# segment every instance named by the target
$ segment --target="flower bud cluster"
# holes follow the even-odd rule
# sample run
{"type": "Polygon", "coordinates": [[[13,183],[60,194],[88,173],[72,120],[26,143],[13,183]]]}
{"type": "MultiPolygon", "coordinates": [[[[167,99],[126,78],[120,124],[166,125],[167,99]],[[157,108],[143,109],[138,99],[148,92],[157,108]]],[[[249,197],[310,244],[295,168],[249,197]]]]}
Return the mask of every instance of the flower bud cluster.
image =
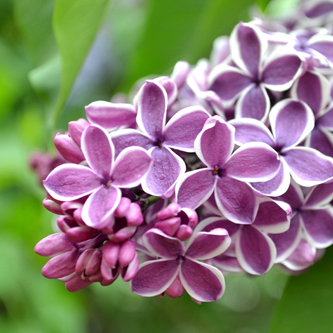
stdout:
{"type": "Polygon", "coordinates": [[[48,173],[43,183],[49,197],[43,201],[46,208],[59,216],[57,224],[61,232],[47,237],[37,244],[35,251],[42,256],[52,257],[42,270],[43,275],[65,281],[67,290],[78,290],[95,281],[107,286],[120,275],[124,281],[130,281],[133,292],[143,296],[181,296],[185,290],[197,302],[215,301],[222,296],[225,288],[223,273],[236,271],[258,276],[267,273],[275,263],[292,273],[302,272],[320,257],[324,249],[333,243],[333,82],[333,31],[332,12],[325,11],[327,0],[303,3],[293,18],[273,22],[256,19],[247,23],[240,22],[228,37],[222,36],[215,41],[210,59],[201,59],[194,67],[183,61],[177,62],[171,75],[138,82],[134,90],[134,100],[95,101],[86,107],[86,118],[68,124],[68,132],[55,136],[55,146],[65,162],[48,173]]]}

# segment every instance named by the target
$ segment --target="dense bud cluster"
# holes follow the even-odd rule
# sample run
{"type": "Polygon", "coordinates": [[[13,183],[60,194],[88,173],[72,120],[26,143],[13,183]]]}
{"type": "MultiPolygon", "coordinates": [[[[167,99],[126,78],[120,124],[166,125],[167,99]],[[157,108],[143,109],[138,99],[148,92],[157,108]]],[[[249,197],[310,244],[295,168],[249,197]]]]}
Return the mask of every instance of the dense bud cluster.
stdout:
{"type": "MultiPolygon", "coordinates": [[[[333,243],[333,208],[330,203],[333,197],[333,92],[331,79],[333,74],[333,42],[332,27],[333,1],[305,2],[291,20],[271,22],[256,19],[248,23],[238,23],[230,36],[216,39],[210,60],[202,59],[193,67],[183,61],[177,63],[170,77],[163,76],[142,82],[133,100],[126,103],[96,101],[86,107],[87,120],[81,119],[69,123],[68,132],[55,137],[55,146],[64,160],[45,177],[43,184],[48,194],[43,205],[57,216],[58,233],[48,236],[36,245],[36,253],[51,258],[41,271],[44,276],[65,281],[66,288],[71,291],[80,290],[95,281],[108,286],[120,275],[124,281],[131,281],[132,291],[143,296],[157,296],[166,293],[172,297],[182,296],[184,290],[197,302],[212,301],[222,297],[225,287],[223,272],[242,272],[254,275],[266,274],[275,263],[292,272],[301,272],[314,262],[326,247],[333,243]]],[[[39,166],[35,157],[33,166],[39,166]]]]}

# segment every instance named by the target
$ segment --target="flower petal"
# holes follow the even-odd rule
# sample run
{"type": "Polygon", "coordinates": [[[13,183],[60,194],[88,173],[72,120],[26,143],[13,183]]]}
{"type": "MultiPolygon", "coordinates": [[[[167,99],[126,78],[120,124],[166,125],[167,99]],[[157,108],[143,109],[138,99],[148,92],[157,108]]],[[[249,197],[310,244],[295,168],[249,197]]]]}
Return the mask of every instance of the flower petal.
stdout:
{"type": "Polygon", "coordinates": [[[333,157],[333,137],[332,133],[325,128],[319,127],[321,126],[316,126],[312,131],[310,134],[309,141],[309,146],[317,150],[323,154],[329,156],[329,157],[333,157]]]}
{"type": "Polygon", "coordinates": [[[270,146],[274,146],[274,140],[271,133],[265,125],[260,121],[256,119],[247,119],[240,118],[236,119],[233,119],[228,122],[235,128],[235,143],[239,145],[244,144],[250,142],[262,142],[267,144],[270,146]]]}
{"type": "Polygon", "coordinates": [[[333,243],[333,210],[332,206],[327,206],[326,208],[320,209],[302,210],[301,213],[304,225],[305,234],[309,244],[317,248],[326,248],[333,243]]]}
{"type": "Polygon", "coordinates": [[[250,226],[243,226],[239,237],[236,243],[236,253],[239,263],[244,270],[249,273],[255,275],[263,275],[271,268],[274,263],[276,256],[276,249],[272,240],[266,235],[254,227],[250,226]]]}
{"type": "Polygon", "coordinates": [[[156,82],[150,81],[146,81],[146,82],[139,92],[138,95],[137,105],[138,109],[137,120],[138,125],[142,131],[146,133],[152,138],[161,138],[162,136],[166,118],[166,113],[168,100],[166,91],[161,85],[156,82]]]}
{"type": "Polygon", "coordinates": [[[177,155],[169,149],[165,147],[160,148],[154,147],[149,151],[153,159],[153,163],[147,175],[142,181],[142,186],[143,190],[147,193],[165,198],[172,196],[174,192],[174,188],[179,178],[185,173],[186,167],[184,161],[177,155]]]}
{"type": "Polygon", "coordinates": [[[225,283],[224,278],[221,272],[216,268],[207,264],[186,258],[184,262],[182,263],[180,271],[180,279],[185,289],[190,296],[197,300],[201,302],[206,302],[215,301],[219,299],[223,295],[225,288],[225,283]]]}
{"type": "Polygon", "coordinates": [[[235,118],[251,118],[260,120],[265,121],[268,115],[270,108],[270,100],[265,88],[263,85],[257,85],[259,86],[253,84],[243,91],[236,105],[235,112],[235,118]]]}
{"type": "Polygon", "coordinates": [[[215,199],[219,209],[225,217],[233,222],[243,224],[250,224],[254,221],[255,215],[257,211],[258,206],[258,202],[254,194],[252,189],[245,183],[239,181],[228,177],[219,178],[216,184],[215,195],[215,199]]]}
{"type": "Polygon", "coordinates": [[[202,129],[206,121],[210,116],[203,108],[196,106],[192,107],[188,107],[177,112],[170,120],[167,124],[164,131],[164,137],[165,139],[164,144],[171,148],[175,148],[183,151],[190,152],[194,152],[194,142],[197,136],[202,129]]]}
{"type": "Polygon", "coordinates": [[[161,257],[167,259],[177,259],[178,255],[183,255],[185,250],[182,242],[178,239],[174,237],[169,236],[160,230],[156,228],[152,228],[145,233],[142,237],[143,242],[146,247],[150,252],[158,257],[161,257]]]}
{"type": "Polygon", "coordinates": [[[114,167],[112,173],[112,177],[113,181],[111,185],[124,188],[131,188],[139,185],[142,179],[148,171],[152,164],[152,159],[149,155],[147,151],[140,147],[128,147],[120,153],[115,162],[114,167]]]}
{"type": "Polygon", "coordinates": [[[262,75],[262,80],[266,88],[275,91],[283,91],[289,89],[292,85],[295,79],[296,79],[302,74],[303,70],[303,66],[302,61],[298,55],[292,49],[288,50],[287,48],[282,48],[271,54],[265,65],[262,75]]]}
{"type": "Polygon", "coordinates": [[[176,277],[178,273],[179,267],[179,263],[175,260],[168,260],[163,259],[159,260],[155,260],[146,262],[140,265],[138,272],[135,275],[131,282],[131,287],[132,291],[142,296],[149,297],[156,296],[162,293],[169,287],[176,277]]]}
{"type": "Polygon", "coordinates": [[[302,234],[301,223],[301,218],[300,214],[296,214],[291,220],[290,224],[290,228],[286,232],[278,234],[269,234],[270,237],[273,241],[277,250],[277,254],[275,262],[277,263],[281,262],[291,255],[294,251],[299,243],[302,234]]]}
{"type": "Polygon", "coordinates": [[[88,198],[83,207],[82,212],[82,218],[85,223],[89,226],[98,229],[102,229],[107,226],[110,222],[111,215],[117,207],[120,201],[121,197],[121,191],[117,188],[110,186],[108,189],[106,186],[102,186],[88,198]]]}
{"type": "Polygon", "coordinates": [[[223,120],[220,116],[215,116],[208,119],[205,124],[204,127],[197,137],[194,144],[196,153],[199,158],[209,167],[222,167],[225,163],[229,157],[233,149],[234,145],[234,128],[223,120]]]}
{"type": "Polygon", "coordinates": [[[251,143],[247,143],[241,146],[230,158],[224,167],[227,176],[233,178],[243,181],[250,182],[263,181],[267,181],[273,178],[279,170],[281,162],[275,150],[266,144],[259,142],[253,142],[251,143]]]}
{"type": "Polygon", "coordinates": [[[208,199],[212,193],[215,187],[216,177],[214,177],[212,169],[201,169],[189,172],[188,172],[180,179],[176,186],[176,201],[181,207],[185,207],[195,209],[208,199]]]}
{"type": "Polygon", "coordinates": [[[280,233],[284,232],[288,230],[290,226],[290,216],[292,212],[290,205],[282,201],[274,201],[268,198],[264,198],[260,204],[258,210],[254,223],[253,223],[258,229],[267,233],[280,233]]]}
{"type": "Polygon", "coordinates": [[[321,207],[330,203],[333,199],[333,182],[329,183],[326,183],[315,186],[308,194],[306,197],[304,207],[316,207],[321,206],[321,207]]]}
{"type": "Polygon", "coordinates": [[[204,260],[212,258],[219,255],[225,251],[229,246],[231,244],[231,240],[228,233],[226,229],[216,228],[208,232],[196,232],[190,239],[187,245],[185,256],[193,259],[197,259],[204,260]]]}
{"type": "Polygon", "coordinates": [[[62,201],[68,201],[75,200],[84,196],[88,195],[94,191],[101,186],[101,178],[96,175],[90,168],[84,166],[73,164],[64,164],[59,166],[51,172],[43,183],[44,186],[47,191],[54,199],[62,201]]]}
{"type": "Polygon", "coordinates": [[[294,146],[300,143],[311,131],[314,127],[314,117],[310,108],[303,102],[292,99],[286,99],[276,104],[272,109],[270,113],[270,118],[273,134],[276,139],[276,147],[279,148],[294,146]]]}
{"type": "Polygon", "coordinates": [[[222,100],[224,102],[228,104],[232,104],[242,91],[248,87],[252,82],[251,78],[241,70],[237,68],[225,65],[226,64],[220,64],[213,69],[209,77],[209,88],[207,89],[214,91],[222,100]]]}
{"type": "Polygon", "coordinates": [[[329,100],[330,94],[330,86],[328,80],[322,75],[316,72],[308,71],[297,80],[293,86],[291,92],[291,97],[301,100],[307,104],[311,109],[316,116],[327,104],[329,100]]]}
{"type": "Polygon", "coordinates": [[[135,146],[141,147],[147,150],[149,150],[153,145],[153,141],[148,137],[141,132],[137,130],[129,129],[125,129],[123,130],[119,130],[111,133],[111,139],[114,145],[115,149],[115,156],[119,155],[121,151],[128,147],[135,146]]]}
{"type": "Polygon", "coordinates": [[[315,150],[310,148],[300,147],[297,147],[286,150],[283,158],[287,163],[290,169],[292,176],[299,185],[304,186],[312,186],[317,185],[326,181],[333,177],[333,159],[326,156],[315,150]]]}
{"type": "Polygon", "coordinates": [[[100,127],[96,125],[89,125],[84,131],[82,135],[81,143],[81,147],[87,162],[90,167],[99,175],[107,179],[110,175],[114,157],[114,147],[106,131],[100,127]]]}
{"type": "Polygon", "coordinates": [[[130,126],[136,122],[136,112],[134,108],[131,104],[119,103],[112,103],[104,101],[96,101],[85,107],[87,119],[92,123],[101,126],[106,129],[112,129],[121,126],[130,126]]]}

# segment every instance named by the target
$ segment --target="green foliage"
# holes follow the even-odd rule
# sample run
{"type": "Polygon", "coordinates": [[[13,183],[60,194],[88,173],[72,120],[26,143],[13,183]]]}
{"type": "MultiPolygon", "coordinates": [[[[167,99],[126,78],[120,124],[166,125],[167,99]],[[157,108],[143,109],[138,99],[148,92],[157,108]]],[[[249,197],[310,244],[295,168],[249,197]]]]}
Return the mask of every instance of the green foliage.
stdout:
{"type": "Polygon", "coordinates": [[[275,333],[283,332],[286,333],[316,332],[321,333],[331,332],[333,327],[332,305],[333,293],[333,285],[330,280],[333,274],[333,249],[330,247],[321,261],[310,268],[308,272],[299,276],[295,276],[290,278],[282,298],[277,306],[270,332],[275,333]]]}

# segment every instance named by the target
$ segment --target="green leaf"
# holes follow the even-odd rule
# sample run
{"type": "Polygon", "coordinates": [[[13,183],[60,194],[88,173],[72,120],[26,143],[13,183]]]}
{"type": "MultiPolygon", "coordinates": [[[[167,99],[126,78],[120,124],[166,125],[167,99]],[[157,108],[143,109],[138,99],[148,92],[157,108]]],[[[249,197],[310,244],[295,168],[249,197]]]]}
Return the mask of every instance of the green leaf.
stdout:
{"type": "Polygon", "coordinates": [[[14,0],[14,10],[15,20],[20,30],[25,43],[36,65],[39,65],[46,61],[56,53],[56,47],[52,29],[52,16],[54,4],[54,0],[14,0]]]}
{"type": "Polygon", "coordinates": [[[128,71],[125,84],[127,89],[137,80],[142,77],[152,74],[161,74],[167,71],[171,71],[176,62],[180,60],[186,60],[192,63],[197,61],[204,56],[208,56],[215,38],[222,34],[229,34],[234,26],[242,19],[248,19],[248,7],[256,1],[252,0],[239,0],[236,7],[233,2],[225,0],[194,0],[169,1],[151,0],[146,23],[141,39],[138,44],[137,50],[133,55],[128,67],[128,71]]]}
{"type": "Polygon", "coordinates": [[[51,121],[51,126],[53,127],[69,95],[76,78],[102,22],[109,0],[56,0],[55,5],[53,19],[53,28],[61,59],[61,88],[56,107],[53,113],[51,121]]]}
{"type": "Polygon", "coordinates": [[[282,297],[278,304],[273,320],[270,332],[275,333],[321,332],[332,332],[333,322],[332,310],[333,286],[331,279],[333,275],[333,247],[330,247],[322,260],[310,268],[308,272],[302,275],[291,277],[282,297]]]}

